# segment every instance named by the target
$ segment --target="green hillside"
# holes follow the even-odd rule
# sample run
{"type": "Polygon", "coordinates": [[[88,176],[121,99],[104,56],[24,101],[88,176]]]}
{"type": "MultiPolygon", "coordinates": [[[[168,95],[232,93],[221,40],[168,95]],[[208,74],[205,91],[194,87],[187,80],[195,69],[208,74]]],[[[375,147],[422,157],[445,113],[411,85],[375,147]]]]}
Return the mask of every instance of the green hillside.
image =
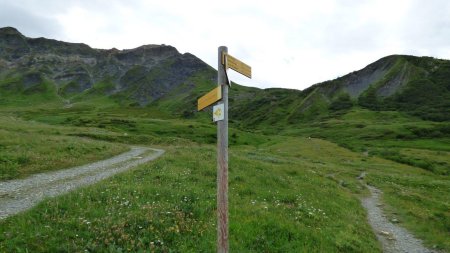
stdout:
{"type": "Polygon", "coordinates": [[[253,127],[278,124],[282,126],[317,121],[345,112],[353,107],[358,106],[375,111],[398,111],[427,120],[443,122],[450,122],[450,61],[437,59],[429,57],[420,57],[396,55],[383,58],[358,71],[353,72],[337,79],[314,85],[303,91],[280,89],[270,89],[257,91],[252,101],[237,101],[237,117],[249,127],[253,127]],[[252,116],[248,115],[251,110],[252,116]],[[246,107],[252,109],[247,111],[246,107]]]}

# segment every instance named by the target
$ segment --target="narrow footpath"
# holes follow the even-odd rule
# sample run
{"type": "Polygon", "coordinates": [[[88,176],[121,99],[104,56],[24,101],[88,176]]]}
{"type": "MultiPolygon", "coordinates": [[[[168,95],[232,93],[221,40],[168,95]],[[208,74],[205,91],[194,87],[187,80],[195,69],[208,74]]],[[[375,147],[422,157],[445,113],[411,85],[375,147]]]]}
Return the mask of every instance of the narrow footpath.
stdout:
{"type": "Polygon", "coordinates": [[[381,209],[380,196],[382,192],[373,186],[365,185],[370,191],[371,196],[361,200],[363,207],[367,210],[368,220],[383,248],[383,252],[388,253],[437,253],[437,252],[424,247],[422,241],[416,238],[405,229],[388,220],[381,209]]]}
{"type": "Polygon", "coordinates": [[[144,147],[132,147],[130,151],[121,154],[111,158],[82,166],[51,172],[36,174],[24,179],[5,181],[0,182],[0,220],[30,208],[34,206],[45,198],[60,195],[68,192],[78,187],[92,184],[118,173],[155,159],[161,156],[166,151],[144,147]]]}

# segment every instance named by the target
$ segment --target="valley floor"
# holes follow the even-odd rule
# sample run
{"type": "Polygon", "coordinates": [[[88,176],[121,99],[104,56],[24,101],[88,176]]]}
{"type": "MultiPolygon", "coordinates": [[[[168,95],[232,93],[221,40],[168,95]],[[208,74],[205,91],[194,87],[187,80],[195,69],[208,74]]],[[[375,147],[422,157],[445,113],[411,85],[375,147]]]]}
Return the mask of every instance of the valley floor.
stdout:
{"type": "MultiPolygon", "coordinates": [[[[68,172],[55,170],[84,164],[126,151],[129,145],[157,146],[167,151],[163,156],[149,164],[142,161],[158,153],[143,154],[133,149],[126,160],[142,164],[97,183],[77,189],[60,196],[48,198],[30,209],[0,220],[0,252],[122,252],[127,251],[136,252],[148,250],[158,252],[207,252],[216,247],[216,163],[215,130],[211,125],[190,121],[145,118],[129,111],[105,114],[65,111],[60,114],[53,112],[31,115],[41,123],[29,119],[30,115],[23,113],[25,120],[10,114],[0,115],[0,169],[3,179],[2,184],[25,182],[27,176],[52,170],[44,175],[63,175],[68,172]]],[[[368,214],[359,200],[370,196],[371,192],[359,181],[358,176],[365,172],[364,183],[383,192],[378,198],[387,219],[408,230],[428,248],[440,252],[450,252],[449,230],[450,226],[450,181],[447,175],[388,160],[364,152],[352,151],[324,139],[258,134],[230,128],[229,173],[230,249],[237,252],[381,252],[383,247],[368,221],[368,214]]],[[[3,202],[6,196],[23,198],[2,188],[3,202]]],[[[439,157],[440,166],[445,169],[449,157],[439,157]]],[[[128,166],[119,162],[107,168],[114,169],[128,166]]],[[[70,184],[60,183],[61,189],[70,188],[70,184]]],[[[104,171],[100,169],[95,174],[99,179],[104,171]]],[[[448,148],[444,142],[440,142],[445,153],[448,148]]],[[[79,110],[74,106],[66,110],[79,110]]]]}

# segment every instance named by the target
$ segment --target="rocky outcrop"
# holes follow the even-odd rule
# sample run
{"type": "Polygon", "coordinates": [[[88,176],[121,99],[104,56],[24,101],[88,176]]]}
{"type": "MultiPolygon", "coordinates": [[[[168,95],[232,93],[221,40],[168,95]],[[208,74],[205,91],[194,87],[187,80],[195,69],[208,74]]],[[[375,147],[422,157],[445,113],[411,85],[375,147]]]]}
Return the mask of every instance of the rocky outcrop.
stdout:
{"type": "Polygon", "coordinates": [[[343,86],[345,90],[352,98],[356,98],[368,88],[372,84],[382,79],[386,74],[389,70],[392,64],[390,60],[381,60],[369,65],[365,68],[359,71],[349,74],[346,78],[345,83],[343,86]]]}

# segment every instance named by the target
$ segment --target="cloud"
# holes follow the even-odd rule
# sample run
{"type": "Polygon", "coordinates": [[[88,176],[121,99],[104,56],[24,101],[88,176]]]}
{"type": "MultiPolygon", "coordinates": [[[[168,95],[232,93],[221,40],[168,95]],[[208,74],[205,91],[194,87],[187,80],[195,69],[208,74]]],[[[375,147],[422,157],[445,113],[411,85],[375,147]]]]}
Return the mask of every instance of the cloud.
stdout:
{"type": "Polygon", "coordinates": [[[424,4],[420,1],[414,1],[409,9],[401,30],[399,36],[404,48],[408,48],[413,53],[450,58],[450,44],[448,43],[450,40],[450,16],[448,15],[450,12],[450,2],[437,0],[439,1],[432,1],[433,4],[424,4]]]}
{"type": "Polygon", "coordinates": [[[0,1],[0,27],[10,26],[16,28],[25,35],[29,37],[49,37],[53,38],[58,36],[61,32],[63,28],[53,19],[46,16],[40,15],[29,9],[26,6],[22,7],[16,3],[14,4],[4,1],[0,1]]]}

